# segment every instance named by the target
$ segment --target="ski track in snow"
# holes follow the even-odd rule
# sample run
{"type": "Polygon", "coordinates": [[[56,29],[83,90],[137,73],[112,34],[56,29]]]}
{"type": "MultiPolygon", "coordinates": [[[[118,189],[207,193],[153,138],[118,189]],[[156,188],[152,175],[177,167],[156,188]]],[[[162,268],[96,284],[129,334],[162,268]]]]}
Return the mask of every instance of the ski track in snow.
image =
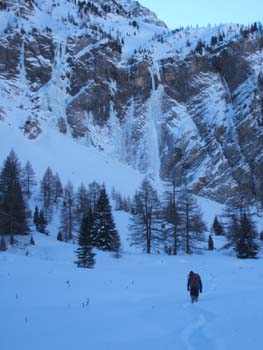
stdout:
{"type": "MultiPolygon", "coordinates": [[[[201,302],[196,303],[192,304],[190,302],[184,303],[183,307],[187,313],[191,313],[191,320],[189,324],[183,329],[181,337],[184,349],[189,350],[200,350],[198,349],[207,350],[212,350],[217,349],[212,339],[207,336],[205,331],[206,325],[210,323],[215,317],[213,313],[206,311],[202,306],[202,293],[200,297],[201,302]]],[[[207,280],[209,287],[208,291],[206,295],[210,296],[217,291],[217,284],[215,276],[210,272],[207,263],[203,263],[202,269],[204,276],[208,276],[207,280]]]]}

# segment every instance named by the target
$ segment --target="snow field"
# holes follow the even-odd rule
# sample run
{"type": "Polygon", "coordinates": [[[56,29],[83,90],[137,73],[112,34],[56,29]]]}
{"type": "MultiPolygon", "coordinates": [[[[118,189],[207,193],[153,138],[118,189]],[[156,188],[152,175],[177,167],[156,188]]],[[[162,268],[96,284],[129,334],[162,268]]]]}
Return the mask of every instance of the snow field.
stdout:
{"type": "MultiPolygon", "coordinates": [[[[76,246],[58,242],[49,237],[39,234],[34,236],[37,244],[28,248],[29,254],[25,257],[25,251],[10,251],[0,254],[0,270],[1,296],[0,300],[1,350],[66,349],[91,350],[122,349],[180,350],[207,349],[227,350],[234,349],[260,349],[261,339],[260,333],[262,314],[260,310],[262,282],[262,270],[258,261],[241,261],[218,252],[206,252],[202,255],[182,256],[147,255],[139,252],[125,251],[120,259],[114,259],[110,254],[97,252],[95,269],[77,269],[73,264],[76,246]],[[199,302],[192,305],[186,288],[187,276],[190,270],[199,271],[205,288],[199,302]]],[[[216,240],[216,246],[223,243],[216,240]]]]}
{"type": "Polygon", "coordinates": [[[37,180],[40,181],[49,165],[54,173],[58,172],[64,185],[70,180],[76,190],[82,181],[86,186],[91,182],[95,180],[99,183],[105,183],[108,192],[110,193],[112,186],[123,194],[133,196],[136,188],[138,188],[144,176],[129,166],[121,163],[113,159],[109,160],[105,155],[92,147],[87,147],[84,145],[76,142],[70,137],[65,136],[59,133],[55,130],[49,129],[35,140],[29,140],[25,138],[21,131],[3,122],[0,128],[1,149],[0,156],[0,164],[2,164],[13,147],[23,167],[29,159],[36,173],[37,180]]]}

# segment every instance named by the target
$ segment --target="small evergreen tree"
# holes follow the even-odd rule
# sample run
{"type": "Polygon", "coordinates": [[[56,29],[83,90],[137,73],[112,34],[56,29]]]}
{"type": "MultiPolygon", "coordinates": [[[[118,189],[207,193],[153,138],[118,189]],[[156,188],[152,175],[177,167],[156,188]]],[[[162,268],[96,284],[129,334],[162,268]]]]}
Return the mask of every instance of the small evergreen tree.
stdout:
{"type": "Polygon", "coordinates": [[[212,36],[211,39],[211,46],[212,46],[216,45],[218,40],[217,36],[212,36]]]}
{"type": "Polygon", "coordinates": [[[76,263],[78,267],[89,268],[93,268],[95,264],[95,258],[94,260],[95,253],[93,253],[92,249],[92,228],[94,221],[94,217],[92,211],[90,210],[87,216],[82,218],[79,237],[79,246],[76,251],[77,257],[77,261],[74,263],[76,263]]]}
{"type": "Polygon", "coordinates": [[[215,235],[221,236],[219,235],[224,235],[224,231],[222,226],[219,221],[218,222],[217,216],[216,216],[213,223],[212,228],[213,231],[215,235]]]}
{"type": "Polygon", "coordinates": [[[240,233],[236,241],[236,246],[235,248],[237,253],[237,257],[241,259],[253,259],[257,257],[258,250],[259,248],[257,244],[255,243],[255,239],[257,234],[255,226],[251,219],[250,219],[246,213],[244,213],[241,218],[240,233]]]}
{"type": "Polygon", "coordinates": [[[116,252],[120,247],[119,243],[120,239],[113,219],[111,206],[109,202],[108,195],[107,195],[105,187],[103,186],[100,192],[100,195],[97,203],[96,210],[94,217],[94,222],[92,226],[92,237],[94,237],[94,246],[102,250],[116,252]]]}
{"type": "Polygon", "coordinates": [[[47,222],[45,218],[45,216],[43,210],[41,209],[39,213],[38,227],[37,228],[40,233],[47,234],[46,230],[47,222]]]}

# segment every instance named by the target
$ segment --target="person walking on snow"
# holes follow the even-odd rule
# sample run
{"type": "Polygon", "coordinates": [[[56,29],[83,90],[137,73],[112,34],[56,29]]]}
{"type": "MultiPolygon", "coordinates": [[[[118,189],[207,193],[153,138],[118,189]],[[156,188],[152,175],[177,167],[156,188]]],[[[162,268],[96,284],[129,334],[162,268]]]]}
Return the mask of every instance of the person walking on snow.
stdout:
{"type": "Polygon", "coordinates": [[[199,293],[199,292],[202,293],[202,287],[203,289],[201,278],[199,274],[195,273],[192,271],[190,271],[188,278],[187,286],[187,290],[191,292],[190,293],[192,303],[198,301],[199,293]]]}

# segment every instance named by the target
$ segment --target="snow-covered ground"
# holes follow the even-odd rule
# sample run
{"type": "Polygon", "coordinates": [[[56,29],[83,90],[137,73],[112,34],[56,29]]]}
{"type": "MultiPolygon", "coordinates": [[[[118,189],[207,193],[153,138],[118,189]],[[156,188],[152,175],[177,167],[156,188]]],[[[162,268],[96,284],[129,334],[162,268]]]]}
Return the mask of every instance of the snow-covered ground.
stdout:
{"type": "MultiPolygon", "coordinates": [[[[78,269],[73,265],[75,245],[57,242],[53,237],[35,234],[36,245],[24,248],[14,248],[0,254],[0,273],[1,295],[0,302],[1,350],[54,350],[60,349],[123,350],[136,349],[167,350],[171,349],[184,350],[206,350],[261,349],[262,312],[261,308],[262,272],[261,260],[244,261],[228,256],[217,250],[213,252],[204,251],[202,255],[185,256],[147,255],[135,250],[130,250],[127,243],[123,242],[123,253],[121,259],[115,259],[110,254],[97,252],[95,269],[78,269]],[[191,305],[186,286],[187,276],[190,270],[198,271],[202,277],[204,288],[198,303],[191,305]]],[[[118,213],[117,220],[118,228],[122,230],[122,241],[127,233],[127,214],[118,213]]],[[[224,242],[220,239],[215,240],[216,247],[220,248],[224,242]]]]}

